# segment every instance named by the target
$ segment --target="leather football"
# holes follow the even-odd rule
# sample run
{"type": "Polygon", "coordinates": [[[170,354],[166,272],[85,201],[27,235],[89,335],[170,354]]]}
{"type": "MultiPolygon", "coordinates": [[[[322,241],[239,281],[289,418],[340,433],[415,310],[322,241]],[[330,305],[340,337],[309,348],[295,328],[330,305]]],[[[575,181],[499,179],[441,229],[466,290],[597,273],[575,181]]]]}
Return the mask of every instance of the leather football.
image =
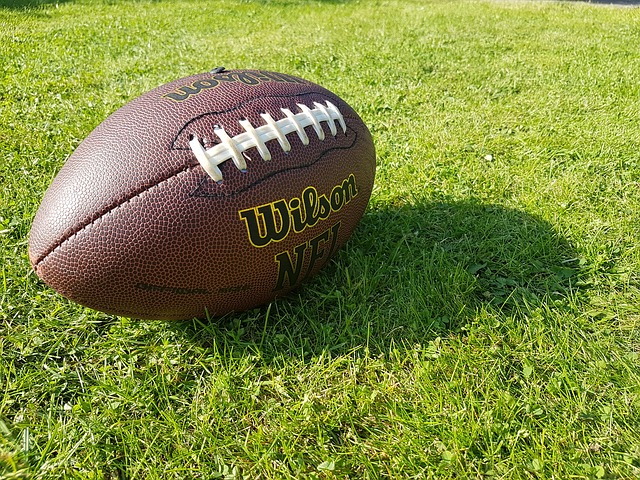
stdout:
{"type": "Polygon", "coordinates": [[[290,75],[258,70],[216,70],[173,81],[138,97],[109,116],[76,148],[51,184],[34,219],[29,240],[29,258],[38,276],[61,295],[88,307],[112,314],[145,319],[183,319],[221,315],[262,305],[285,294],[319,271],[351,235],[367,207],[375,176],[375,151],[370,132],[355,111],[341,98],[318,85],[290,75]]]}

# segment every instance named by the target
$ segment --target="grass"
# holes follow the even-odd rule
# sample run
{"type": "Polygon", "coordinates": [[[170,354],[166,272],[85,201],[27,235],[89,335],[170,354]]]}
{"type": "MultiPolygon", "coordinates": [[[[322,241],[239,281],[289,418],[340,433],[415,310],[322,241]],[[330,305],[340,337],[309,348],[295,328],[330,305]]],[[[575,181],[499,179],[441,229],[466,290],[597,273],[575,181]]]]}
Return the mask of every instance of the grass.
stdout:
{"type": "Polygon", "coordinates": [[[7,478],[147,479],[190,478],[634,478],[640,476],[640,280],[639,270],[640,94],[640,11],[577,3],[532,2],[308,1],[3,1],[0,5],[0,155],[0,353],[0,476],[7,478]],[[108,316],[72,304],[43,285],[31,271],[25,250],[31,221],[48,184],[77,144],[112,111],[153,86],[219,65],[236,68],[257,67],[301,75],[328,87],[346,99],[371,127],[378,153],[378,174],[370,206],[353,238],[331,265],[297,292],[264,308],[211,321],[146,322],[108,316]]]}

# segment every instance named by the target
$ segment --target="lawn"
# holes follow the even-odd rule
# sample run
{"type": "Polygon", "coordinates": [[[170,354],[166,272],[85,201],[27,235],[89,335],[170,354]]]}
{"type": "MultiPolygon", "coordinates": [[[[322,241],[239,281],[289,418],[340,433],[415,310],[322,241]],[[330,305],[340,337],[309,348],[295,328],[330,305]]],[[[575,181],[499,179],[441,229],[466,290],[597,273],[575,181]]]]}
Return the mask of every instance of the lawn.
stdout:
{"type": "Polygon", "coordinates": [[[640,54],[640,10],[575,2],[367,0],[74,1],[0,0],[0,448],[0,478],[130,479],[535,478],[640,478],[640,54]],[[70,303],[42,283],[31,270],[26,251],[30,225],[47,186],[80,141],[111,112],[152,87],[217,66],[276,70],[308,78],[338,93],[358,111],[373,133],[378,155],[376,185],[367,211],[354,235],[326,269],[293,294],[262,308],[209,321],[155,322],[109,316],[70,303]]]}

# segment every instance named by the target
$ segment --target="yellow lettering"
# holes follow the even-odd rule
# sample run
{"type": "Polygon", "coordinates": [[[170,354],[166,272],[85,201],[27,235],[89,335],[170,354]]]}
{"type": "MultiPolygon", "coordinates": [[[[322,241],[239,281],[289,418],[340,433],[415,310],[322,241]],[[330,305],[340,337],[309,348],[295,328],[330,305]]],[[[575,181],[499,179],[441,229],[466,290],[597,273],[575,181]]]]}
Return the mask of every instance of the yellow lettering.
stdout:
{"type": "MultiPolygon", "coordinates": [[[[312,186],[306,187],[299,197],[294,197],[288,201],[283,199],[239,211],[239,216],[245,225],[249,241],[255,248],[262,248],[273,242],[279,242],[285,239],[293,229],[295,233],[300,233],[309,228],[328,218],[332,212],[338,212],[358,194],[355,176],[351,174],[326,194],[319,194],[316,188],[312,186]]],[[[320,248],[316,244],[315,249],[317,256],[320,248]]],[[[287,261],[283,258],[283,262],[287,261]]]]}

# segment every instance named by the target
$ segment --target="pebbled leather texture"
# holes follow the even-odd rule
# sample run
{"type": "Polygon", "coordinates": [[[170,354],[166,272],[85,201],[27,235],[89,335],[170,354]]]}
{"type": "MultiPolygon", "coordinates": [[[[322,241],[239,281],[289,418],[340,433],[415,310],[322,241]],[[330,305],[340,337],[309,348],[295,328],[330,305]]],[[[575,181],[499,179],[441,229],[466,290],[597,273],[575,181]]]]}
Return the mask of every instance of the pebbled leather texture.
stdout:
{"type": "Polygon", "coordinates": [[[59,293],[83,305],[109,313],[138,318],[177,319],[221,315],[258,306],[288,292],[318,271],[353,232],[369,201],[375,174],[375,151],[369,131],[353,109],[333,93],[313,83],[287,75],[253,70],[237,70],[195,75],[166,84],[138,97],[112,114],[80,144],[49,187],[34,220],[29,241],[29,257],[38,276],[59,293]],[[246,118],[256,127],[266,123],[259,114],[267,112],[276,120],[284,117],[282,107],[298,113],[298,104],[311,105],[331,101],[342,113],[348,130],[332,137],[328,125],[323,123],[324,141],[308,126],[309,145],[304,146],[295,133],[287,136],[292,150],[286,154],[276,140],[266,143],[273,158],[265,162],[254,147],[246,151],[247,169],[241,172],[230,160],[220,165],[224,181],[215,183],[200,166],[188,144],[192,134],[204,139],[206,149],[218,141],[213,129],[219,125],[232,137],[244,131],[239,121],[246,118]],[[255,237],[264,236],[270,219],[275,233],[286,226],[288,232],[262,246],[252,245],[251,228],[255,237]]]}

